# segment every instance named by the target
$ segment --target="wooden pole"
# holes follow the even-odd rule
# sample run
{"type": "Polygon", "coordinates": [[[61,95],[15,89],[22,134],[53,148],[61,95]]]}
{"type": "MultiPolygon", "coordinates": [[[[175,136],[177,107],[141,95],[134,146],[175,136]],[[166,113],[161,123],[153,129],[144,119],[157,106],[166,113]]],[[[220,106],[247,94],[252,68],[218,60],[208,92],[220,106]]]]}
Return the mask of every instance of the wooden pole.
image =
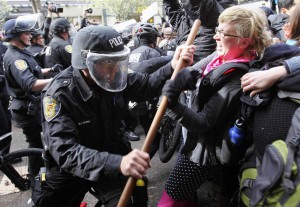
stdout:
{"type": "MultiPolygon", "coordinates": [[[[164,96],[159,106],[151,125],[141,150],[148,153],[156,135],[161,122],[162,118],[166,111],[168,102],[166,96],[164,96]]],[[[127,182],[119,201],[117,207],[127,207],[130,198],[134,189],[137,180],[135,179],[136,178],[130,177],[127,182]]],[[[193,44],[196,36],[201,24],[201,22],[198,18],[193,24],[191,31],[185,44],[186,45],[188,46],[193,44]]],[[[180,59],[172,75],[171,80],[173,80],[176,76],[179,71],[183,68],[184,60],[180,59]]]]}

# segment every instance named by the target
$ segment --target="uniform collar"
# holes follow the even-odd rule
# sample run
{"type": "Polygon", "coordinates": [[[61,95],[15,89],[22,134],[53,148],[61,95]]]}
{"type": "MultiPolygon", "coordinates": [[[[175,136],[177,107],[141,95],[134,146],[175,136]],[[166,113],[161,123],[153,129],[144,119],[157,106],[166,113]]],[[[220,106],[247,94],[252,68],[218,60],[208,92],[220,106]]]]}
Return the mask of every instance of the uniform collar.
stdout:
{"type": "Polygon", "coordinates": [[[14,49],[15,49],[21,52],[22,53],[32,56],[32,53],[30,52],[25,48],[26,49],[21,49],[15,46],[10,44],[8,47],[14,49]]]}
{"type": "Polygon", "coordinates": [[[78,88],[83,100],[86,101],[92,97],[93,96],[93,92],[88,85],[84,79],[82,73],[81,75],[80,70],[76,69],[73,70],[74,79],[77,84],[78,88]]]}

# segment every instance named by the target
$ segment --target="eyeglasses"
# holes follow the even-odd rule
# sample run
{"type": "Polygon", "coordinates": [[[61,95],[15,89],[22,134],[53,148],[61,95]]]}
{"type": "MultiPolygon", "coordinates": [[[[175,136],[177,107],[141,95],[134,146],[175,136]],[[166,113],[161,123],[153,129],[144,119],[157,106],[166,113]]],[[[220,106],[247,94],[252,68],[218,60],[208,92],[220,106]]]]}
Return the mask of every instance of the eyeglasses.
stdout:
{"type": "Polygon", "coordinates": [[[240,36],[227,34],[218,29],[218,27],[215,28],[215,33],[222,38],[225,38],[226,36],[233,37],[237,37],[237,38],[240,36]]]}

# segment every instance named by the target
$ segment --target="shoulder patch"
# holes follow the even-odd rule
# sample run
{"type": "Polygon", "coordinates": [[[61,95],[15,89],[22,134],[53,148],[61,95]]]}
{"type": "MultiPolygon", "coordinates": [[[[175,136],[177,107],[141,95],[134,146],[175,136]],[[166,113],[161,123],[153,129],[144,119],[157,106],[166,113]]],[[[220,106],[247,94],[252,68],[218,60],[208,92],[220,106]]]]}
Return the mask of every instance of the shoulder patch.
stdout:
{"type": "Polygon", "coordinates": [[[57,116],[60,111],[61,107],[61,105],[57,100],[50,96],[47,96],[43,98],[43,107],[44,115],[45,119],[49,122],[57,116]]]}
{"type": "Polygon", "coordinates": [[[65,49],[68,53],[72,53],[72,46],[71,45],[67,45],[66,47],[65,45],[65,49]]]}
{"type": "Polygon", "coordinates": [[[46,56],[50,56],[51,54],[51,47],[49,46],[45,46],[47,47],[43,50],[45,50],[45,54],[46,56]]]}
{"type": "Polygon", "coordinates": [[[28,66],[26,62],[27,61],[21,60],[23,59],[19,59],[14,62],[14,63],[18,70],[22,70],[22,71],[28,68],[28,66]]]}
{"type": "Polygon", "coordinates": [[[132,70],[133,69],[128,68],[128,74],[131,74],[136,72],[132,70]]]}
{"type": "Polygon", "coordinates": [[[139,62],[139,61],[141,54],[142,53],[137,53],[135,54],[131,54],[129,57],[129,63],[134,62],[139,62]]]}
{"type": "Polygon", "coordinates": [[[128,47],[132,47],[136,45],[135,44],[133,40],[130,40],[127,45],[128,47]]]}

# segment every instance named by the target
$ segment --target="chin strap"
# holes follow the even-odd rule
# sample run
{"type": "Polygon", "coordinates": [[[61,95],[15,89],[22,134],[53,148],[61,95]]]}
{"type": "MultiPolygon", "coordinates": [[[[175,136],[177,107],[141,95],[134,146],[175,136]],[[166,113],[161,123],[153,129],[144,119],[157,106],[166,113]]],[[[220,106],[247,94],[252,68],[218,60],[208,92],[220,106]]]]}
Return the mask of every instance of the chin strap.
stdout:
{"type": "Polygon", "coordinates": [[[27,44],[21,39],[20,38],[20,34],[18,34],[18,36],[16,38],[25,48],[29,46],[31,46],[27,44]]]}

